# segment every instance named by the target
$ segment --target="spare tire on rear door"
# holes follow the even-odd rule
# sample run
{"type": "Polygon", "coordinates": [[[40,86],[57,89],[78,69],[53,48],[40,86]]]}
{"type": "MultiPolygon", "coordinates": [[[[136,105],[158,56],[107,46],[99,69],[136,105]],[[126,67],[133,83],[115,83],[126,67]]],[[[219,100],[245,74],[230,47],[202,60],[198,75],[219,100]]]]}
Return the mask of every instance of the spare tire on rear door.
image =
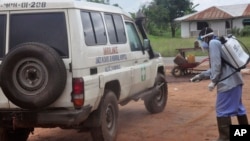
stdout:
{"type": "Polygon", "coordinates": [[[66,69],[64,63],[62,59],[54,49],[44,44],[29,42],[31,43],[25,43],[18,45],[11,50],[9,52],[3,59],[1,69],[0,79],[1,87],[4,93],[8,99],[16,105],[22,108],[27,109],[40,109],[50,105],[60,96],[63,91],[65,87],[67,78],[66,69]]]}

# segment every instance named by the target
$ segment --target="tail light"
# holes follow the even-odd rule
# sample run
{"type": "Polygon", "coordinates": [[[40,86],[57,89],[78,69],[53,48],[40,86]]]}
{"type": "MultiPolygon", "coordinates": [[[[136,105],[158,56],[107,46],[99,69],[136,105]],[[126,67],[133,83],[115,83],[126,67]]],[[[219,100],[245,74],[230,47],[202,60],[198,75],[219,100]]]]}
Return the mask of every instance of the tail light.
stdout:
{"type": "Polygon", "coordinates": [[[79,109],[80,108],[84,105],[84,82],[82,78],[73,78],[72,83],[72,87],[73,91],[72,92],[72,101],[75,107],[75,108],[79,109]]]}

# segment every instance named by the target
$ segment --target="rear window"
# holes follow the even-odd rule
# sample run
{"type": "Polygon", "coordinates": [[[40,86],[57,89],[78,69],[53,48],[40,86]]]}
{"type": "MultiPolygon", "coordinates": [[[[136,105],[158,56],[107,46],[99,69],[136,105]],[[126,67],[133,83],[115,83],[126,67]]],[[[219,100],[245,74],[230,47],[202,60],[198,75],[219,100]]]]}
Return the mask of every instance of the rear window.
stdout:
{"type": "Polygon", "coordinates": [[[46,44],[52,47],[63,57],[68,57],[69,53],[68,52],[68,45],[67,30],[66,25],[65,14],[62,12],[58,12],[54,13],[39,13],[17,14],[11,14],[10,17],[10,48],[12,48],[19,44],[27,42],[37,42],[41,43],[46,44]]]}
{"type": "Polygon", "coordinates": [[[3,58],[5,50],[5,48],[6,42],[5,44],[6,40],[6,15],[0,15],[0,58],[3,58]]]}

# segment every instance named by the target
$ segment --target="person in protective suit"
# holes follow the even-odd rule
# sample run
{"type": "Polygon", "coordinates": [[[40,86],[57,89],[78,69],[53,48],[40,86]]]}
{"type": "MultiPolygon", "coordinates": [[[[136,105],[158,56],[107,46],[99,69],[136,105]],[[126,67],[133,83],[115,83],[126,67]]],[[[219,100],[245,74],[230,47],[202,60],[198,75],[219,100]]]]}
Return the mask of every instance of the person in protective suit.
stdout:
{"type": "Polygon", "coordinates": [[[235,73],[235,69],[226,64],[223,60],[229,60],[225,54],[222,50],[222,45],[219,39],[215,36],[213,30],[208,27],[201,30],[199,34],[199,40],[201,40],[201,47],[208,49],[210,61],[210,69],[199,74],[190,79],[193,83],[204,79],[210,79],[211,81],[209,85],[208,84],[208,88],[211,92],[217,85],[216,111],[218,129],[219,133],[219,137],[217,141],[229,141],[230,135],[229,130],[231,122],[231,116],[237,116],[238,122],[241,125],[248,125],[248,121],[246,113],[246,109],[242,103],[242,90],[243,82],[242,77],[240,72],[235,73]]]}

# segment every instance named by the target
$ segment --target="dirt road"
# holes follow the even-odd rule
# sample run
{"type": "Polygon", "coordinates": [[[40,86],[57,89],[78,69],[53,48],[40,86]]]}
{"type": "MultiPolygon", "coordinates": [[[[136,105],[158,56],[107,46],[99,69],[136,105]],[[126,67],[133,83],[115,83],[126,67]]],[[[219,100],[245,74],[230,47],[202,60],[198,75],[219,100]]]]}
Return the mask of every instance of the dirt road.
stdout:
{"type": "MultiPolygon", "coordinates": [[[[169,80],[168,89],[169,93],[167,106],[163,113],[153,115],[149,114],[145,109],[143,101],[132,102],[125,106],[120,107],[119,126],[117,141],[211,141],[217,138],[217,130],[215,113],[214,109],[215,97],[215,91],[211,92],[207,91],[208,80],[197,83],[192,83],[188,82],[189,76],[177,79],[173,78],[168,73],[167,79],[169,80]]],[[[83,132],[79,133],[75,130],[64,130],[57,128],[52,129],[35,129],[34,134],[29,137],[28,141],[92,141],[89,133],[83,132]]],[[[246,74],[243,74],[245,83],[243,93],[243,101],[248,111],[248,117],[250,117],[250,75],[246,74]]],[[[233,118],[233,124],[237,124],[236,118],[233,118]]]]}

